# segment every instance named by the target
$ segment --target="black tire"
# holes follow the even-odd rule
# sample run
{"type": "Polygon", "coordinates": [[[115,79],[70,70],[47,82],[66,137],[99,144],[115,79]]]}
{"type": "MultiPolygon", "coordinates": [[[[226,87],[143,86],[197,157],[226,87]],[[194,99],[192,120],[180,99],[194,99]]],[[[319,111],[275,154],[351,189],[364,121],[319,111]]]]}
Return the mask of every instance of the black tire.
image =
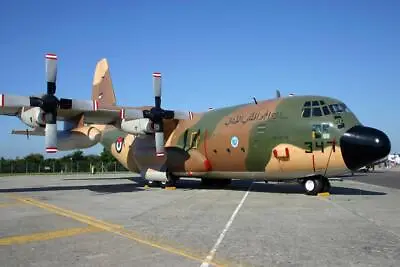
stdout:
{"type": "Polygon", "coordinates": [[[147,184],[149,187],[158,187],[162,184],[158,181],[155,181],[149,180],[148,179],[147,184]]]}
{"type": "Polygon", "coordinates": [[[307,195],[316,195],[322,191],[324,184],[321,178],[309,178],[304,180],[303,186],[307,195]]]}
{"type": "Polygon", "coordinates": [[[331,189],[331,185],[329,180],[327,178],[323,178],[323,187],[321,192],[327,192],[329,193],[331,189]]]}

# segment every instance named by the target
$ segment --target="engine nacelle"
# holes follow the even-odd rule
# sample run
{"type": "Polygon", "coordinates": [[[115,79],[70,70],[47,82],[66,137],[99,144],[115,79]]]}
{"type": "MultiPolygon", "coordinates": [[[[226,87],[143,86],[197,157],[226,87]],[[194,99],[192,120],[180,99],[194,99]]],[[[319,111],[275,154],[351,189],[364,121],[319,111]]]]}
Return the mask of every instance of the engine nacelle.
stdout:
{"type": "Polygon", "coordinates": [[[23,107],[20,114],[20,120],[25,124],[32,128],[45,127],[45,124],[42,110],[38,107],[35,107],[27,109],[23,107]]]}
{"type": "Polygon", "coordinates": [[[101,138],[101,133],[97,128],[91,127],[86,126],[84,127],[78,128],[71,131],[59,131],[57,135],[58,137],[57,144],[58,150],[63,151],[67,151],[77,149],[86,149],[98,144],[101,138]]]}
{"type": "Polygon", "coordinates": [[[121,125],[121,129],[125,132],[132,134],[139,135],[149,134],[154,132],[154,129],[152,123],[149,119],[145,118],[140,118],[142,119],[126,120],[122,120],[121,125]]]}

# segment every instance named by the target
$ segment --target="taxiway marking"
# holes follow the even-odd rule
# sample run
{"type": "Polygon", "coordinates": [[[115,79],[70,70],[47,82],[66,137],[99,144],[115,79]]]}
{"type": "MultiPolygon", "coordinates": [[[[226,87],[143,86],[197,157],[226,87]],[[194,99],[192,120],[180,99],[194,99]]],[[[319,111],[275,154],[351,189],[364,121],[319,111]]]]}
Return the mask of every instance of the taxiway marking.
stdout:
{"type": "Polygon", "coordinates": [[[31,242],[42,241],[60,238],[73,236],[85,233],[96,232],[100,229],[93,227],[81,227],[79,228],[69,228],[61,230],[44,232],[36,233],[27,235],[15,236],[0,238],[0,245],[4,245],[23,244],[31,242]]]}
{"type": "Polygon", "coordinates": [[[253,184],[253,182],[252,182],[236,208],[228,221],[225,226],[223,230],[219,236],[216,242],[210,251],[208,255],[204,260],[200,266],[201,267],[209,267],[214,258],[216,252],[219,246],[223,240],[226,234],[233,222],[235,218],[246,199],[252,188],[253,184]]]}
{"type": "MultiPolygon", "coordinates": [[[[113,224],[96,219],[96,218],[81,214],[65,209],[43,202],[36,200],[32,198],[25,197],[21,197],[10,193],[9,197],[30,205],[35,206],[56,214],[73,219],[99,229],[124,237],[135,241],[142,244],[155,248],[177,255],[199,262],[203,262],[203,260],[200,256],[196,256],[184,251],[162,244],[158,244],[151,241],[142,239],[134,232],[129,230],[123,229],[122,225],[113,224]]],[[[213,262],[212,266],[223,266],[214,262],[213,262]]]]}

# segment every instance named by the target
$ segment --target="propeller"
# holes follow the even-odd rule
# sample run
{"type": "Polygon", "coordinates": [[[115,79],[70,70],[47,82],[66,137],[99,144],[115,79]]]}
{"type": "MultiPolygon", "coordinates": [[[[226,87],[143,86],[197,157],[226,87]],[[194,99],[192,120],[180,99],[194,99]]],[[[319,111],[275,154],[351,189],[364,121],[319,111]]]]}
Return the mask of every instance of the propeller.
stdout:
{"type": "Polygon", "coordinates": [[[57,110],[60,104],[60,102],[55,95],[56,91],[57,65],[57,56],[54,54],[46,54],[46,71],[47,89],[47,93],[40,97],[30,97],[30,106],[35,107],[39,107],[43,110],[44,114],[45,123],[45,144],[47,153],[57,153],[57,110]]]}
{"type": "Polygon", "coordinates": [[[98,110],[98,101],[77,100],[64,98],[59,99],[55,96],[56,92],[57,68],[57,55],[53,54],[46,54],[45,58],[46,70],[47,92],[40,97],[32,96],[17,96],[0,94],[0,107],[40,107],[44,114],[45,130],[45,144],[47,153],[57,153],[57,109],[70,109],[86,111],[89,110],[98,110]]]}
{"type": "Polygon", "coordinates": [[[193,113],[180,111],[166,110],[161,107],[161,98],[162,94],[161,85],[161,73],[155,72],[153,75],[153,85],[155,101],[155,105],[149,110],[127,109],[122,109],[120,115],[122,119],[130,119],[147,118],[154,124],[155,138],[156,156],[161,157],[165,156],[164,139],[164,129],[163,120],[168,119],[176,119],[185,120],[193,118],[193,113]]]}

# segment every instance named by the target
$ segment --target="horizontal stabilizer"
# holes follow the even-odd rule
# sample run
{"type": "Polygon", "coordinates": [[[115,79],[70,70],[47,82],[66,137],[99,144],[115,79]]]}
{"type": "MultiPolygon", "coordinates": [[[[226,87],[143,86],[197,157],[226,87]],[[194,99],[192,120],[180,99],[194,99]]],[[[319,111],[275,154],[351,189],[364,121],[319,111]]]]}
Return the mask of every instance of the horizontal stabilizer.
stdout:
{"type": "Polygon", "coordinates": [[[33,130],[12,130],[11,134],[17,135],[34,136],[45,136],[45,131],[38,128],[37,128],[33,130]]]}

